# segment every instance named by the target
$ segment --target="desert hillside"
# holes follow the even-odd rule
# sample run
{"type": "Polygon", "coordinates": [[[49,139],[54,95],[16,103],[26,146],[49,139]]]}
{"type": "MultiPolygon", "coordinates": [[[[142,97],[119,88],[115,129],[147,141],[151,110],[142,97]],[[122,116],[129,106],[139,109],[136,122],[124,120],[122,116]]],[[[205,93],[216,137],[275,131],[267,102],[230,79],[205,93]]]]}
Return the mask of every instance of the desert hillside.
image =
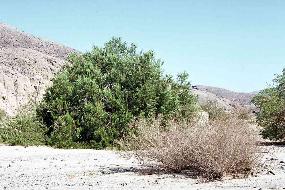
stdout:
{"type": "MultiPolygon", "coordinates": [[[[30,101],[39,101],[54,75],[66,62],[65,60],[70,53],[76,52],[76,50],[56,43],[43,40],[39,38],[20,31],[12,27],[2,23],[0,23],[0,109],[4,110],[9,115],[15,115],[18,109],[30,101]]],[[[239,93],[230,91],[225,89],[207,86],[198,85],[192,90],[199,98],[199,102],[203,104],[208,101],[215,101],[226,110],[231,110],[235,105],[249,106],[251,98],[253,97],[255,93],[239,93]]]]}
{"type": "Polygon", "coordinates": [[[236,103],[242,105],[250,105],[251,103],[251,99],[258,93],[256,92],[247,93],[241,92],[236,92],[221,88],[208,86],[200,85],[196,85],[197,90],[211,93],[215,95],[221,99],[225,98],[225,99],[229,100],[234,103],[236,103]]]}
{"type": "Polygon", "coordinates": [[[9,115],[15,115],[16,111],[22,106],[26,104],[30,101],[38,101],[42,96],[46,86],[50,84],[50,80],[59,69],[65,64],[65,60],[70,53],[75,52],[75,50],[52,42],[46,41],[20,31],[5,24],[0,23],[0,109],[4,110],[9,115]]]}
{"type": "Polygon", "coordinates": [[[206,105],[208,101],[217,103],[217,105],[227,111],[230,111],[234,109],[243,107],[248,109],[251,110],[255,110],[255,106],[251,103],[252,98],[257,94],[257,92],[247,93],[240,92],[236,92],[221,88],[208,86],[200,85],[194,85],[196,86],[192,86],[193,93],[197,95],[198,96],[198,100],[201,105],[206,105]]]}

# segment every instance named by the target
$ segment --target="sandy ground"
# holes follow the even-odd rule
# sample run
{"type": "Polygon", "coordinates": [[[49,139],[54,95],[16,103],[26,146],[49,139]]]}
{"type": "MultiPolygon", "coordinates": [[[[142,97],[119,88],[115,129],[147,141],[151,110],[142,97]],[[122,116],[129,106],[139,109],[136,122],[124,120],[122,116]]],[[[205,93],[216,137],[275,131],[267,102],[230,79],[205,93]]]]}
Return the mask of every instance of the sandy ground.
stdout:
{"type": "Polygon", "coordinates": [[[160,174],[142,174],[143,168],[135,158],[126,158],[119,154],[113,151],[99,150],[63,150],[46,147],[32,147],[8,146],[0,145],[0,189],[16,189],[27,190],[56,189],[60,190],[71,189],[77,190],[94,189],[164,189],[162,190],[172,189],[238,189],[242,190],[247,189],[285,189],[285,147],[269,146],[263,148],[261,161],[263,168],[259,173],[246,179],[232,179],[207,183],[202,183],[198,180],[180,175],[160,174]]]}

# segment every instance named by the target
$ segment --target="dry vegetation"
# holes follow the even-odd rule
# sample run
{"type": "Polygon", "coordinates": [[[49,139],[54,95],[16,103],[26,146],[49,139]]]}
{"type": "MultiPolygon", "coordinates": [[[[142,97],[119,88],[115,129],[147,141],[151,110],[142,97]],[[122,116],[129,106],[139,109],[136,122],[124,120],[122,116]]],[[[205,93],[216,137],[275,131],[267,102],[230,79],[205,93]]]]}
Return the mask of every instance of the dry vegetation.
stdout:
{"type": "Polygon", "coordinates": [[[191,171],[191,173],[210,180],[215,179],[220,179],[226,175],[239,176],[247,175],[251,172],[255,165],[257,160],[257,156],[256,135],[247,122],[238,118],[233,116],[226,119],[211,120],[207,125],[202,126],[198,126],[191,123],[173,121],[168,124],[168,127],[162,127],[160,120],[148,120],[141,119],[133,123],[131,127],[139,129],[137,134],[125,140],[124,147],[129,150],[135,150],[137,156],[143,161],[147,162],[151,160],[159,162],[158,167],[167,171],[180,173],[184,171],[191,171]]]}
{"type": "MultiPolygon", "coordinates": [[[[173,172],[194,171],[197,175],[210,179],[219,179],[228,174],[235,175],[250,173],[255,163],[257,157],[256,136],[246,120],[249,120],[247,110],[239,110],[236,114],[227,113],[214,102],[210,102],[201,108],[207,113],[207,119],[192,120],[191,116],[198,108],[196,97],[192,95],[186,73],[177,76],[177,80],[164,76],[161,67],[161,61],[155,58],[153,51],[143,52],[138,52],[133,44],[128,45],[119,38],[115,38],[105,44],[103,48],[96,47],[89,53],[70,57],[69,61],[73,64],[55,78],[52,86],[48,89],[42,102],[37,108],[37,112],[19,114],[14,117],[5,117],[5,111],[12,115],[17,111],[19,105],[29,104],[29,96],[34,97],[35,100],[40,99],[51,79],[63,65],[68,53],[75,52],[74,50],[26,35],[0,24],[0,33],[4,38],[12,39],[0,45],[3,49],[3,66],[8,72],[6,79],[10,81],[16,79],[21,82],[17,86],[27,86],[28,90],[18,89],[22,94],[11,95],[2,93],[2,103],[4,100],[6,106],[4,111],[0,110],[0,143],[5,143],[13,145],[41,145],[45,144],[57,147],[72,148],[77,144],[82,148],[101,148],[112,147],[115,140],[135,129],[133,135],[121,140],[121,146],[129,150],[135,150],[136,155],[144,161],[152,160],[157,162],[162,169],[173,172]],[[158,119],[148,119],[153,115],[162,115],[163,119],[176,117],[176,119],[168,122],[158,119]],[[34,75],[33,71],[39,73],[44,77],[34,81],[34,75]],[[21,65],[16,70],[10,66],[15,62],[21,65]],[[130,120],[139,116],[145,116],[139,119],[129,125],[130,120]],[[28,81],[22,81],[21,75],[26,77],[28,81]],[[30,94],[30,91],[37,94],[36,97],[30,94]],[[23,56],[29,58],[23,61],[23,56]],[[37,55],[37,59],[32,56],[37,55]]],[[[220,94],[219,88],[216,94],[220,94]]],[[[200,117],[206,117],[202,113],[200,117]]]]}
{"type": "Polygon", "coordinates": [[[6,114],[4,110],[0,109],[0,121],[4,119],[5,118],[6,114]]]}

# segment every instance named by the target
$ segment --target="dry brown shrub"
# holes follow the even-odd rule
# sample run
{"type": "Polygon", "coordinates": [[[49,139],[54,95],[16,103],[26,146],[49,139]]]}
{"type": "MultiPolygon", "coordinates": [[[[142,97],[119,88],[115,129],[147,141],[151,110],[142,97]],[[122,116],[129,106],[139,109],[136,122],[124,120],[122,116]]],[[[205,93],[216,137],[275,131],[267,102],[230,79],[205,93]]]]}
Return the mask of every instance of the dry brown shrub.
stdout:
{"type": "Polygon", "coordinates": [[[125,148],[131,150],[135,150],[137,156],[143,161],[147,161],[152,160],[158,162],[160,167],[168,171],[179,173],[186,170],[195,172],[200,176],[210,179],[219,179],[227,175],[231,175],[236,176],[242,174],[248,174],[254,168],[257,156],[256,136],[255,132],[249,128],[247,123],[234,117],[226,120],[212,121],[208,126],[197,126],[184,122],[179,122],[175,121],[169,123],[169,127],[162,127],[160,120],[153,120],[149,121],[141,119],[133,123],[132,127],[137,128],[137,134],[130,137],[124,141],[125,148]]]}

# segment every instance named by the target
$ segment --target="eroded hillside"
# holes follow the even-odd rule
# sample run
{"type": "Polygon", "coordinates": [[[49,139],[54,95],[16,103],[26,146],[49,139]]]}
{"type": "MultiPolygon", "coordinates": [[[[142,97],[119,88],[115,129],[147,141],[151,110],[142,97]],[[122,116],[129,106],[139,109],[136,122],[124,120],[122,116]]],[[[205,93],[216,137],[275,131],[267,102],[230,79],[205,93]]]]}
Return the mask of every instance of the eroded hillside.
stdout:
{"type": "Polygon", "coordinates": [[[50,85],[50,81],[56,72],[66,63],[65,60],[69,54],[75,52],[75,50],[52,42],[45,41],[31,35],[27,34],[5,24],[0,23],[0,109],[4,110],[9,115],[15,115],[18,109],[30,101],[36,101],[40,100],[47,86],[50,85]]]}

